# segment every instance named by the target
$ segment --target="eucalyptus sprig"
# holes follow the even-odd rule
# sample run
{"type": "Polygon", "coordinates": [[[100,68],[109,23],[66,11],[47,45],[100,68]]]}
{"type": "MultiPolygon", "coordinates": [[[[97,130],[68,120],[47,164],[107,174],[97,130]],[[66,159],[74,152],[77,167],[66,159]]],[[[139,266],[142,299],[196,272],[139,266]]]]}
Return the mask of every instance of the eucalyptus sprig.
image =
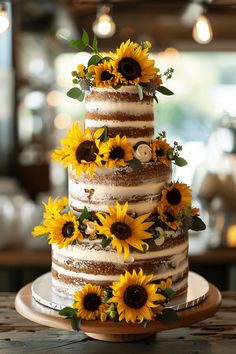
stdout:
{"type": "Polygon", "coordinates": [[[83,51],[87,48],[91,49],[94,52],[92,53],[98,54],[101,58],[101,56],[98,51],[98,47],[97,38],[95,34],[94,35],[92,42],[92,44],[90,44],[90,41],[88,33],[83,29],[82,37],[79,39],[75,39],[69,40],[69,42],[68,43],[71,48],[78,49],[79,51],[83,51]]]}

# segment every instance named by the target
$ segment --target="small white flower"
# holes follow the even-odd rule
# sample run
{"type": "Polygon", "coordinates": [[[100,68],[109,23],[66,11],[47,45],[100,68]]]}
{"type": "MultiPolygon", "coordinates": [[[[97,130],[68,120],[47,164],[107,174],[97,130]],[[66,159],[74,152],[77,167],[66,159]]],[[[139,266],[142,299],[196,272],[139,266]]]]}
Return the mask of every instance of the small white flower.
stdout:
{"type": "Polygon", "coordinates": [[[152,151],[150,146],[146,144],[139,144],[134,154],[135,159],[136,158],[142,162],[149,162],[151,159],[152,155],[152,151]]]}
{"type": "Polygon", "coordinates": [[[165,237],[162,235],[159,236],[159,237],[155,239],[155,243],[157,246],[161,246],[165,241],[165,237]]]}
{"type": "Polygon", "coordinates": [[[85,234],[88,235],[94,235],[96,232],[96,223],[91,221],[88,221],[86,224],[87,228],[86,226],[85,234]]]}

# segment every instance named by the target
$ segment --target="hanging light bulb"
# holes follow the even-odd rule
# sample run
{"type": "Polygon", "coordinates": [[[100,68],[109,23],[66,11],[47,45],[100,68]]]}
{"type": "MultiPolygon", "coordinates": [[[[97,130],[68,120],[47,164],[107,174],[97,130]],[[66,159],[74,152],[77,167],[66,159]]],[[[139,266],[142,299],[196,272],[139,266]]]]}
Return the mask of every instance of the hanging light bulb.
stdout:
{"type": "Polygon", "coordinates": [[[194,24],[193,31],[193,36],[194,40],[200,44],[206,44],[210,43],[213,37],[213,34],[211,25],[209,20],[205,15],[204,17],[203,15],[198,17],[196,23],[194,24]]]}
{"type": "Polygon", "coordinates": [[[6,6],[5,5],[0,3],[0,34],[5,32],[9,27],[9,20],[7,16],[6,6]]]}
{"type": "Polygon", "coordinates": [[[97,13],[97,17],[93,24],[93,32],[100,38],[109,38],[113,36],[115,32],[116,28],[115,22],[113,20],[110,14],[111,12],[111,5],[109,4],[102,4],[98,9],[97,13]]]}

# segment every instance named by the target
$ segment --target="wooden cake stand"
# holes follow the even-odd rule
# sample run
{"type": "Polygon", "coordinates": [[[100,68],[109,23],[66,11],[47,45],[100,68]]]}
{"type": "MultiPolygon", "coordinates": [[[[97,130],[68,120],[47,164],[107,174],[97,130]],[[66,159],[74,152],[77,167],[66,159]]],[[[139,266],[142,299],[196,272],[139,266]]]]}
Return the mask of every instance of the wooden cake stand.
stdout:
{"type": "MultiPolygon", "coordinates": [[[[209,290],[204,300],[200,303],[196,304],[190,308],[179,310],[178,314],[180,321],[172,324],[164,324],[158,321],[152,321],[145,327],[141,325],[123,322],[113,322],[110,320],[103,322],[97,320],[93,321],[82,320],[80,329],[90,337],[105,341],[124,342],[140,340],[149,336],[157,332],[187,326],[213,316],[218,309],[221,303],[221,295],[218,289],[213,285],[209,283],[209,290]]],[[[32,282],[21,289],[18,293],[15,300],[15,307],[18,313],[30,320],[39,324],[58,329],[73,331],[70,321],[59,315],[58,311],[41,304],[33,298],[31,289],[32,282]]],[[[202,279],[206,282],[204,278],[202,279]]]]}

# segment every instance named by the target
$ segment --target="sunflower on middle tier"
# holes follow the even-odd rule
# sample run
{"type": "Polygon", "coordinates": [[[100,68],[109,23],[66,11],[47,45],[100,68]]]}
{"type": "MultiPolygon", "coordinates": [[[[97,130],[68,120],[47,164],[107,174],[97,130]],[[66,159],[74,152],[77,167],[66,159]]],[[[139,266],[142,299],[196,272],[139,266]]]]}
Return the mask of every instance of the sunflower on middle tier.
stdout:
{"type": "Polygon", "coordinates": [[[113,138],[109,138],[108,141],[102,143],[100,147],[100,156],[103,155],[102,159],[105,163],[106,168],[111,168],[120,166],[124,167],[129,163],[127,162],[133,159],[133,149],[131,143],[128,142],[126,136],[120,137],[120,135],[115,135],[117,136],[113,138]]]}
{"type": "Polygon", "coordinates": [[[93,176],[96,166],[101,166],[100,147],[101,142],[99,139],[102,135],[104,131],[104,127],[96,130],[93,135],[91,131],[88,127],[83,134],[81,130],[78,122],[74,122],[71,129],[67,133],[67,137],[61,140],[62,147],[54,151],[52,155],[52,160],[64,164],[65,167],[72,166],[72,169],[75,169],[77,175],[88,172],[90,176],[93,176]]]}
{"type": "Polygon", "coordinates": [[[101,224],[100,226],[98,223],[97,228],[99,233],[105,235],[109,239],[111,239],[112,246],[117,250],[118,254],[121,254],[124,250],[124,258],[128,259],[129,256],[130,246],[143,252],[144,245],[148,249],[148,244],[142,240],[144,240],[152,238],[152,234],[147,231],[153,224],[153,222],[144,222],[151,214],[145,214],[140,216],[136,218],[133,218],[127,214],[128,208],[128,202],[126,202],[122,209],[121,205],[116,201],[116,207],[108,206],[109,214],[107,214],[100,212],[96,214],[101,224]]]}

